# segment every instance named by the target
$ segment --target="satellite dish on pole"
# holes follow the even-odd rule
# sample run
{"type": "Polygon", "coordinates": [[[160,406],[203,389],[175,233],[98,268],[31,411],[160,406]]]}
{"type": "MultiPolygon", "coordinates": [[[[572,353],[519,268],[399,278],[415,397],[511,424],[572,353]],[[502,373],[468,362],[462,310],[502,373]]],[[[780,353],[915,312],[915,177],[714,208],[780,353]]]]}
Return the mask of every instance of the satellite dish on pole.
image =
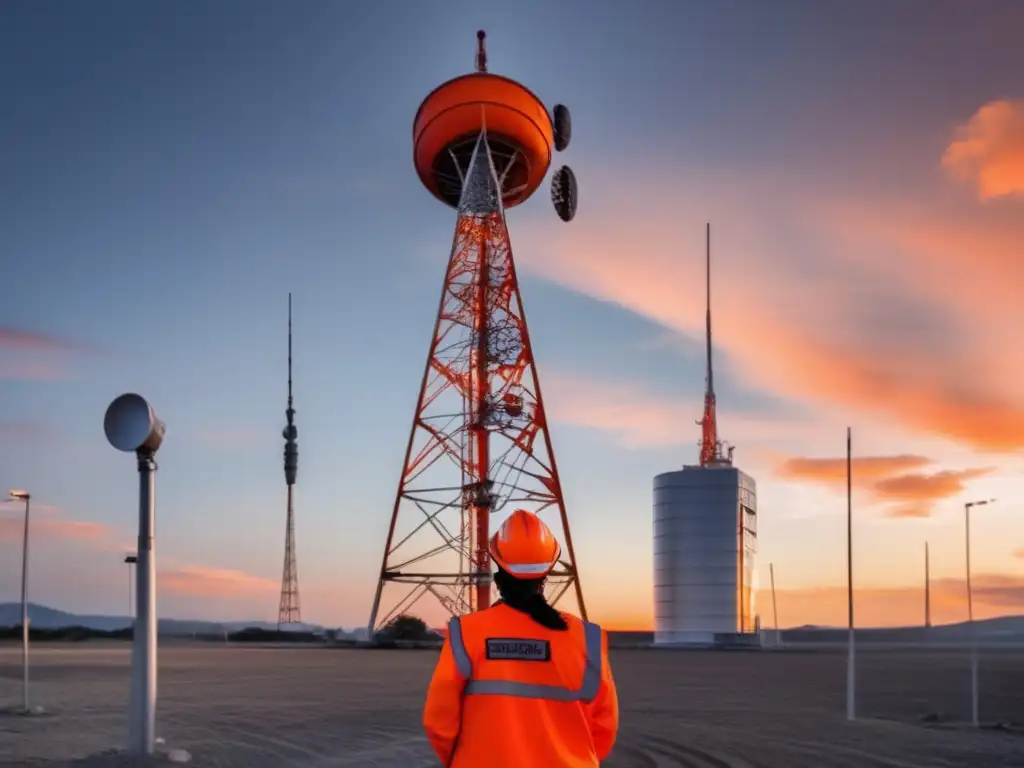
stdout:
{"type": "Polygon", "coordinates": [[[567,107],[561,104],[556,104],[553,109],[553,120],[554,146],[556,150],[560,152],[565,150],[571,141],[571,116],[567,107]]]}
{"type": "Polygon", "coordinates": [[[165,432],[165,424],[157,418],[153,408],[142,396],[132,393],[126,393],[116,398],[107,409],[104,419],[104,430],[108,441],[117,451],[155,453],[162,443],[165,432]]]}
{"type": "Polygon", "coordinates": [[[130,689],[129,752],[133,754],[153,754],[155,742],[155,715],[157,692],[157,645],[155,541],[155,473],[157,468],[154,455],[161,445],[165,434],[165,424],[158,419],[152,406],[139,394],[127,393],[119,396],[109,405],[104,417],[104,431],[109,444],[119,451],[135,453],[140,486],[139,509],[138,552],[134,555],[137,566],[135,571],[137,614],[133,629],[132,678],[130,689]]]}
{"type": "Polygon", "coordinates": [[[557,215],[565,222],[571,221],[576,214],[578,198],[576,177],[570,167],[562,166],[553,175],[551,185],[551,199],[557,215]]]}

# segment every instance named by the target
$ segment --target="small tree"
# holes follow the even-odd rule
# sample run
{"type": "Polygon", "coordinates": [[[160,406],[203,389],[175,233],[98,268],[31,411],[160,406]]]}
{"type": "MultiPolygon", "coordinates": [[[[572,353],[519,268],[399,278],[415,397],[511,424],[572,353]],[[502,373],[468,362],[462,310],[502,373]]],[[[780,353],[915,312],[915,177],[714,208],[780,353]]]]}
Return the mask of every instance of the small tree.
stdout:
{"type": "Polygon", "coordinates": [[[402,614],[395,617],[384,626],[382,634],[394,640],[404,640],[415,641],[428,639],[430,634],[425,622],[418,617],[407,614],[402,614]]]}

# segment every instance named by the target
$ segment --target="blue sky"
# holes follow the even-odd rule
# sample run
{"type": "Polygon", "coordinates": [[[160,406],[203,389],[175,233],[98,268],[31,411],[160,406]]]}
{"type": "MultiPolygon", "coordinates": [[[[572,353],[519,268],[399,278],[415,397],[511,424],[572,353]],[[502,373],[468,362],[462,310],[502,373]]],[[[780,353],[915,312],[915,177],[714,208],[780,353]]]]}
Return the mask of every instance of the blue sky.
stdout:
{"type": "MultiPolygon", "coordinates": [[[[520,249],[546,242],[585,254],[599,225],[618,228],[623,265],[642,258],[652,236],[628,236],[639,209],[650,207],[678,219],[655,238],[666,255],[697,256],[705,217],[715,220],[723,252],[755,241],[784,268],[808,280],[833,268],[816,257],[805,219],[822,197],[860,201],[921,193],[928,204],[966,210],[968,193],[938,192],[939,160],[955,129],[988,101],[1021,97],[1020,7],[1012,3],[775,3],[589,2],[486,4],[220,2],[197,4],[6,2],[0,12],[0,76],[6,104],[0,127],[0,249],[6,286],[0,325],[67,340],[68,351],[31,351],[51,380],[0,379],[0,481],[28,488],[63,516],[131,531],[135,491],[132,461],[106,446],[100,424],[106,403],[123,390],[144,393],[169,425],[160,458],[159,547],[173,561],[279,580],[284,526],[283,443],[287,291],[294,293],[296,402],[299,431],[299,570],[310,619],[352,624],[366,613],[455,219],[419,186],[411,165],[411,120],[419,102],[437,83],[471,69],[475,29],[487,28],[491,69],[523,81],[549,104],[563,100],[574,112],[574,141],[564,157],[581,179],[581,215],[569,226],[552,216],[545,190],[508,218],[541,375],[626,385],[679,403],[677,444],[627,445],[614,430],[554,419],[555,445],[583,564],[621,553],[648,600],[650,476],[694,459],[703,369],[695,328],[679,328],[631,303],[535,268],[520,249]]],[[[38,600],[80,610],[116,610],[121,603],[118,557],[71,539],[39,544],[38,600]]],[[[727,437],[729,411],[801,414],[839,429],[847,410],[824,411],[748,375],[725,340],[717,382],[727,437]]],[[[169,593],[163,603],[175,615],[274,615],[277,593],[257,586],[233,603],[169,593]]],[[[782,515],[764,545],[793,561],[801,585],[813,584],[816,559],[791,543],[796,527],[782,515]]],[[[765,476],[761,502],[812,507],[832,491],[775,486],[765,476]]],[[[976,225],[1005,239],[1021,232],[1003,225],[1019,212],[1007,205],[976,225]]],[[[965,442],[924,449],[938,460],[961,461],[965,442]]],[[[596,591],[624,589],[613,574],[590,569],[596,591]]],[[[16,570],[3,566],[0,599],[16,596],[16,570]]],[[[891,304],[905,309],[915,296],[887,283],[891,304]]],[[[782,433],[772,449],[783,455],[802,452],[782,433]]],[[[685,280],[679,283],[679,303],[701,307],[685,280]]],[[[906,442],[933,438],[908,426],[906,442]]]]}

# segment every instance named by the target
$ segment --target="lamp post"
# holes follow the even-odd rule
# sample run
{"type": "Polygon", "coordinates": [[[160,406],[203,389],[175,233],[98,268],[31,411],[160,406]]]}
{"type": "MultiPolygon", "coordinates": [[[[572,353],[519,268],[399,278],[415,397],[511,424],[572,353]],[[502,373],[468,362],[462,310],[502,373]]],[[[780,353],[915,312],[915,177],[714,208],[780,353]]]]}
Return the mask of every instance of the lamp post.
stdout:
{"type": "Polygon", "coordinates": [[[929,543],[926,540],[925,545],[925,626],[926,640],[928,637],[932,626],[931,617],[930,572],[929,543]]]}
{"type": "Polygon", "coordinates": [[[854,720],[856,716],[856,685],[855,662],[856,655],[853,574],[852,515],[852,430],[848,426],[847,433],[847,454],[846,458],[847,478],[847,563],[848,629],[847,699],[847,720],[854,720]]]}
{"type": "Polygon", "coordinates": [[[776,596],[774,572],[774,567],[773,563],[769,563],[772,597],[773,619],[775,639],[775,645],[777,646],[781,645],[780,637],[781,638],[779,627],[778,618],[776,596]]]}
{"type": "Polygon", "coordinates": [[[155,455],[163,440],[166,426],[157,417],[151,405],[140,395],[129,393],[118,397],[109,405],[104,418],[104,431],[109,444],[119,451],[135,453],[140,480],[139,513],[136,578],[136,617],[133,632],[131,700],[130,706],[129,753],[151,755],[154,751],[157,684],[157,657],[156,576],[154,550],[155,528],[155,455]]]}
{"type": "Polygon", "coordinates": [[[132,576],[133,578],[132,568],[138,561],[137,555],[129,554],[125,554],[124,562],[128,567],[128,606],[129,608],[128,617],[134,620],[135,614],[132,598],[132,576]]]}
{"type": "Polygon", "coordinates": [[[976,728],[979,724],[978,655],[977,651],[976,632],[973,613],[973,605],[971,575],[971,548],[970,525],[970,511],[972,507],[981,506],[994,503],[995,499],[982,500],[966,502],[964,506],[965,512],[965,533],[966,579],[969,632],[971,678],[971,695],[972,723],[976,728]]]}
{"type": "Polygon", "coordinates": [[[30,713],[29,684],[29,632],[28,595],[27,591],[29,540],[30,504],[31,495],[28,491],[13,489],[8,492],[12,500],[24,501],[24,521],[22,563],[21,598],[22,648],[23,683],[22,692],[23,710],[26,714],[30,713]]]}

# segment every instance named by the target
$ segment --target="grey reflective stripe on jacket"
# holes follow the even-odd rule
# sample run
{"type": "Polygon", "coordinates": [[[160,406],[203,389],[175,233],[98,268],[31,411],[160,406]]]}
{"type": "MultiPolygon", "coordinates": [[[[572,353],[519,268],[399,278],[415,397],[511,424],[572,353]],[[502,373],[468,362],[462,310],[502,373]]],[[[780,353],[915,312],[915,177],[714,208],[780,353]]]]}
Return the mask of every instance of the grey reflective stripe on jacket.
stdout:
{"type": "Polygon", "coordinates": [[[600,687],[602,667],[602,632],[598,625],[584,621],[585,644],[586,654],[584,674],[580,685],[576,690],[560,686],[525,683],[507,680],[488,680],[474,679],[472,664],[464,643],[459,617],[450,619],[448,626],[450,647],[457,670],[468,681],[464,691],[465,695],[500,695],[530,698],[539,698],[558,701],[576,701],[591,702],[596,696],[600,687]]]}

